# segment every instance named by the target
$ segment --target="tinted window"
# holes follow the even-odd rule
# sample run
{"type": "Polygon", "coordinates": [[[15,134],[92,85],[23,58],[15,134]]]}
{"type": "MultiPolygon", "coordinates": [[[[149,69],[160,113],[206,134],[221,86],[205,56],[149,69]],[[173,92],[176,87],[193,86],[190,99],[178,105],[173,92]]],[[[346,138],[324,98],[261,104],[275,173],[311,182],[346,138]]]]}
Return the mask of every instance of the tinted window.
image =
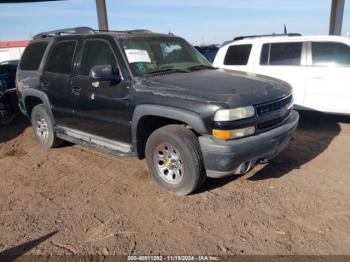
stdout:
{"type": "Polygon", "coordinates": [[[312,61],[313,65],[350,65],[350,47],[346,45],[341,43],[319,42],[313,42],[312,45],[312,61]]]}
{"type": "Polygon", "coordinates": [[[233,45],[235,46],[230,46],[227,51],[227,53],[224,60],[224,65],[246,65],[248,62],[249,56],[251,51],[252,45],[233,45]]]}
{"type": "Polygon", "coordinates": [[[42,58],[47,46],[47,42],[39,42],[37,43],[33,43],[26,47],[24,54],[22,56],[20,64],[20,69],[23,70],[36,70],[39,68],[42,58]]]}
{"type": "Polygon", "coordinates": [[[261,61],[260,61],[262,65],[300,65],[301,61],[302,43],[298,42],[299,43],[282,43],[264,44],[261,55],[261,61]]]}
{"type": "Polygon", "coordinates": [[[55,45],[52,50],[49,56],[46,70],[50,72],[64,74],[71,74],[72,62],[76,45],[76,41],[63,41],[65,42],[60,42],[55,45]]]}
{"type": "Polygon", "coordinates": [[[81,65],[81,66],[79,71],[80,75],[85,75],[85,76],[89,75],[90,70],[93,66],[100,65],[111,65],[114,70],[116,67],[116,60],[113,52],[110,46],[107,42],[99,40],[89,40],[85,42],[82,58],[81,65]]]}

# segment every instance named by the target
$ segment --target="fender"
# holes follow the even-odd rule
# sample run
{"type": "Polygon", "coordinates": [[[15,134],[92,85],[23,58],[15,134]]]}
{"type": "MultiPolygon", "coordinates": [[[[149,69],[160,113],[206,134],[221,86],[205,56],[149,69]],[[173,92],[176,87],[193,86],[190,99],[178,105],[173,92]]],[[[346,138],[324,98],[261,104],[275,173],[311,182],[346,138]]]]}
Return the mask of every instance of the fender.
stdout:
{"type": "Polygon", "coordinates": [[[41,100],[51,119],[54,125],[56,123],[54,118],[53,116],[51,104],[47,95],[42,91],[35,89],[29,88],[31,89],[23,89],[20,91],[22,98],[23,103],[24,102],[23,107],[24,105],[24,110],[27,116],[30,117],[27,112],[26,105],[26,98],[29,97],[35,97],[41,100]]]}
{"type": "Polygon", "coordinates": [[[200,115],[193,112],[181,109],[170,107],[160,105],[144,104],[136,107],[134,111],[131,124],[132,140],[134,147],[137,142],[137,129],[139,121],[142,117],[147,116],[156,116],[163,117],[183,122],[191,126],[198,134],[204,134],[208,131],[200,115]]]}

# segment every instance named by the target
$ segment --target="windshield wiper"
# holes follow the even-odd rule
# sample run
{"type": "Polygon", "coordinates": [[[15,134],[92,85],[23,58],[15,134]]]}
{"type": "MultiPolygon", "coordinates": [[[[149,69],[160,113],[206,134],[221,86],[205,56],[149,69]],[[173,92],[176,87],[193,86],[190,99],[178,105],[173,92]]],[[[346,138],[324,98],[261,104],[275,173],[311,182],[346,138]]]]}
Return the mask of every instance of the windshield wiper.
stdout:
{"type": "Polygon", "coordinates": [[[216,69],[216,68],[212,66],[199,64],[200,65],[195,65],[188,68],[188,70],[193,71],[205,69],[216,69]]]}
{"type": "Polygon", "coordinates": [[[145,74],[145,76],[154,75],[165,73],[179,73],[177,72],[184,73],[189,73],[189,71],[181,69],[161,69],[159,70],[153,71],[147,74],[145,74]]]}

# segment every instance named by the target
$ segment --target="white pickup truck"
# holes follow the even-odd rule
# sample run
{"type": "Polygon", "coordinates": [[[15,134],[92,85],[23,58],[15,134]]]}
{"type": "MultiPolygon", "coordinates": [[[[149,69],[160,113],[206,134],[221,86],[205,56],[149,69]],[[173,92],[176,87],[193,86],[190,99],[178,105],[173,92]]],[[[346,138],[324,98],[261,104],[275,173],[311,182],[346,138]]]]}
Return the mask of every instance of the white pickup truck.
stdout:
{"type": "Polygon", "coordinates": [[[244,71],[250,73],[266,75],[283,80],[289,83],[293,88],[295,109],[314,110],[328,113],[343,114],[350,114],[350,39],[338,36],[302,36],[298,34],[287,34],[285,35],[279,35],[238,37],[231,41],[224,43],[217,53],[213,63],[214,66],[222,69],[244,71]]]}

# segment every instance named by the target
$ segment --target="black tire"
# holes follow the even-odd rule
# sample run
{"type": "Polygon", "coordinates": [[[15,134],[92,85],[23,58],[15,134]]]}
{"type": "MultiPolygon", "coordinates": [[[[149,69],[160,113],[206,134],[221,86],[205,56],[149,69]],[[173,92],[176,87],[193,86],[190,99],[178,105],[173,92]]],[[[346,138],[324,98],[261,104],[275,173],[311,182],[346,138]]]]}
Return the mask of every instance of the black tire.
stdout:
{"type": "Polygon", "coordinates": [[[148,139],[146,145],[146,152],[145,152],[147,164],[151,175],[159,185],[168,191],[181,195],[187,195],[195,191],[198,187],[204,183],[206,177],[199,142],[195,134],[190,130],[180,125],[168,125],[155,130],[148,139]],[[181,168],[176,168],[177,172],[181,174],[179,182],[174,184],[169,182],[172,176],[168,177],[159,169],[163,167],[166,169],[167,161],[159,160],[159,156],[165,156],[157,149],[163,147],[163,143],[165,148],[169,145],[171,149],[175,149],[179,162],[176,167],[181,166],[181,168]],[[163,165],[160,165],[159,162],[163,162],[163,165]]]}
{"type": "Polygon", "coordinates": [[[44,106],[45,105],[39,104],[34,107],[31,114],[31,123],[34,133],[35,136],[37,140],[40,145],[46,148],[54,148],[59,146],[62,145],[63,141],[61,139],[57,138],[54,132],[52,121],[44,106]],[[43,134],[44,133],[39,131],[39,125],[38,121],[41,120],[41,122],[45,122],[46,129],[48,134],[44,136],[43,134]]]}

